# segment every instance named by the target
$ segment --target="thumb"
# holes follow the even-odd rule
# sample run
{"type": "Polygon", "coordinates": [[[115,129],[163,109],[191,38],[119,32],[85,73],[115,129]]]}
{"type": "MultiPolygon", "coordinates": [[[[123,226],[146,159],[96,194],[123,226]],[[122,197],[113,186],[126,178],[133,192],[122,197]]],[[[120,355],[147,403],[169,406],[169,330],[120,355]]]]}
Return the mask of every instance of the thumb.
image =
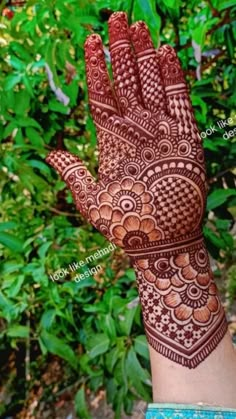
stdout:
{"type": "Polygon", "coordinates": [[[54,168],[60,175],[72,192],[74,201],[76,205],[76,207],[85,218],[89,218],[88,215],[88,210],[90,205],[95,203],[95,197],[100,189],[98,184],[95,179],[86,167],[80,158],[64,150],[57,149],[50,152],[46,158],[46,162],[54,168]]]}

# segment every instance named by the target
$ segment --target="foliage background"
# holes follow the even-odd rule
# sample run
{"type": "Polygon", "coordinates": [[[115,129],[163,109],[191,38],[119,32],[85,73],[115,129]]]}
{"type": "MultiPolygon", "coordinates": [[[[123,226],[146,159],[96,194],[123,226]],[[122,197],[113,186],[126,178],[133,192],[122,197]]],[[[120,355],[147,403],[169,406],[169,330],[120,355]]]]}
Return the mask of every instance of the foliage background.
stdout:
{"type": "MultiPolygon", "coordinates": [[[[230,315],[236,292],[236,276],[233,220],[236,212],[235,169],[236,143],[233,135],[226,139],[222,136],[233,127],[219,128],[217,121],[235,116],[236,83],[235,62],[236,21],[235,16],[236,6],[234,0],[156,0],[68,0],[29,0],[22,5],[12,6],[6,1],[1,2],[0,39],[0,102],[1,178],[0,268],[1,278],[0,305],[0,363],[2,382],[0,389],[0,415],[26,418],[43,417],[46,405],[52,417],[56,417],[55,409],[62,404],[65,397],[74,398],[77,417],[84,419],[91,417],[87,403],[91,395],[105,388],[107,400],[113,406],[115,418],[119,419],[124,411],[131,415],[135,399],[151,400],[150,369],[147,347],[137,297],[134,272],[122,250],[118,249],[99,260],[102,270],[77,284],[73,272],[54,283],[49,275],[75,261],[83,260],[95,251],[108,245],[104,238],[77,213],[70,194],[56,174],[44,161],[50,149],[61,146],[79,155],[86,163],[93,174],[97,172],[97,159],[95,130],[89,114],[86,88],[83,44],[87,35],[93,31],[101,34],[109,64],[107,22],[112,11],[125,10],[131,21],[142,19],[149,25],[155,44],[169,43],[176,48],[188,80],[193,104],[200,131],[205,131],[212,126],[217,127],[217,133],[205,137],[204,144],[209,182],[209,194],[204,232],[212,259],[214,270],[230,315]]],[[[84,270],[91,268],[91,263],[84,270]]]]}

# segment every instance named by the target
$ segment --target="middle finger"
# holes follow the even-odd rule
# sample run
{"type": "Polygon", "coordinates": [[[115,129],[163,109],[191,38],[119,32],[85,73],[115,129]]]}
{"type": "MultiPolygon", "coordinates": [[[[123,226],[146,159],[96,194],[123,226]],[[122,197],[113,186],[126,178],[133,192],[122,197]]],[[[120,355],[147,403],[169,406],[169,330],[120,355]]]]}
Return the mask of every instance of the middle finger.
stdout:
{"type": "Polygon", "coordinates": [[[129,109],[135,107],[140,104],[142,104],[140,83],[138,73],[137,63],[131,46],[127,16],[125,12],[117,12],[112,14],[108,22],[109,28],[109,38],[112,69],[115,89],[120,108],[123,114],[126,114],[129,109]]]}

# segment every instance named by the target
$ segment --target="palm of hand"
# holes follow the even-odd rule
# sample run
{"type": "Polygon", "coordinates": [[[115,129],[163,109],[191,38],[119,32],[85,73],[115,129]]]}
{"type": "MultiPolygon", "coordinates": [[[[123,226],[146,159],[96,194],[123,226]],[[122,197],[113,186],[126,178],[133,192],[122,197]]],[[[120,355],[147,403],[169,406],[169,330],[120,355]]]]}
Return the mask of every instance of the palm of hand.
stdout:
{"type": "MultiPolygon", "coordinates": [[[[62,152],[63,161],[57,161],[73,193],[78,208],[100,232],[109,239],[127,250],[137,248],[154,247],[163,242],[174,241],[199,233],[206,199],[203,153],[186,86],[178,59],[173,49],[167,45],[155,51],[147,27],[142,21],[128,28],[126,15],[122,13],[112,14],[109,24],[111,57],[114,83],[113,87],[110,81],[105,62],[100,36],[92,35],[87,39],[85,46],[86,68],[90,107],[97,131],[99,152],[99,183],[90,175],[78,158],[62,152]]],[[[47,158],[49,163],[53,160],[53,154],[47,158]]]]}

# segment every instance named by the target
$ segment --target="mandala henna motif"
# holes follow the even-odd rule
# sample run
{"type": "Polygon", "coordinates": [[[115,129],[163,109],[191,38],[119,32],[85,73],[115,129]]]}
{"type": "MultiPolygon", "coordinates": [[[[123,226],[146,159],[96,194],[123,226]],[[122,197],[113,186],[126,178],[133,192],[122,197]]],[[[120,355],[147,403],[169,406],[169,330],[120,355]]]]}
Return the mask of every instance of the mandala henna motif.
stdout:
{"type": "Polygon", "coordinates": [[[148,29],[144,22],[137,22],[129,28],[125,12],[113,13],[109,21],[110,49],[114,83],[110,81],[106,66],[101,38],[97,35],[90,35],[85,44],[85,56],[90,108],[97,132],[99,155],[98,181],[94,179],[80,159],[65,151],[59,150],[51,152],[47,158],[48,163],[55,167],[71,189],[77,208],[97,229],[111,241],[122,247],[129,256],[136,272],[146,334],[150,345],[166,357],[189,368],[194,368],[209,355],[221,340],[227,329],[225,316],[210,269],[209,260],[202,236],[202,227],[207,191],[203,152],[180,63],[173,48],[168,45],[161,46],[156,52],[152,43],[148,29]]]}

